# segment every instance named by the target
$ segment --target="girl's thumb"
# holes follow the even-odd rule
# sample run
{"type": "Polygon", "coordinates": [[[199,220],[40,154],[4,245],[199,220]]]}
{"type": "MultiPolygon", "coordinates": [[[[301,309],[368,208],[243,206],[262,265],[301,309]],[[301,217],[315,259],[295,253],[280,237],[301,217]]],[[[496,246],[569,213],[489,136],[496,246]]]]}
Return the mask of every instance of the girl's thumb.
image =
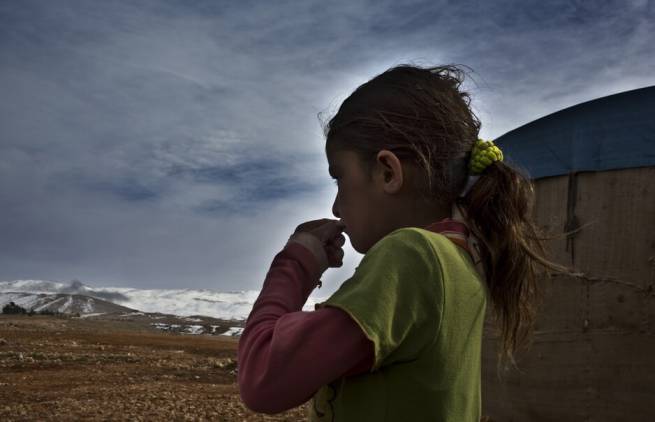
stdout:
{"type": "Polygon", "coordinates": [[[332,237],[339,234],[343,231],[345,227],[344,223],[340,221],[336,221],[335,223],[330,225],[330,237],[332,237]]]}

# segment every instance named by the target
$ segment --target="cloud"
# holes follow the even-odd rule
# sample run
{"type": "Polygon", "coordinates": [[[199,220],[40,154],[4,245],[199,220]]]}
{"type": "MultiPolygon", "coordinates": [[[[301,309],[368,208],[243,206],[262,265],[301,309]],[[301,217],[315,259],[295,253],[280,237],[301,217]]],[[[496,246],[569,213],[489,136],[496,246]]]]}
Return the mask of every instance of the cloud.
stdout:
{"type": "MultiPolygon", "coordinates": [[[[85,284],[161,288],[189,287],[234,290],[259,289],[272,259],[298,224],[309,219],[330,218],[335,189],[328,177],[319,113],[328,117],[357,86],[396,63],[413,62],[418,64],[465,63],[475,70],[466,85],[483,125],[482,137],[493,138],[526,122],[585,100],[654,84],[654,2],[530,2],[368,1],[247,3],[152,1],[139,2],[25,1],[0,4],[0,201],[0,233],[0,279],[81,279],[85,284]]],[[[327,271],[320,296],[326,296],[351,274],[361,256],[347,245],[344,267],[327,271]]]]}

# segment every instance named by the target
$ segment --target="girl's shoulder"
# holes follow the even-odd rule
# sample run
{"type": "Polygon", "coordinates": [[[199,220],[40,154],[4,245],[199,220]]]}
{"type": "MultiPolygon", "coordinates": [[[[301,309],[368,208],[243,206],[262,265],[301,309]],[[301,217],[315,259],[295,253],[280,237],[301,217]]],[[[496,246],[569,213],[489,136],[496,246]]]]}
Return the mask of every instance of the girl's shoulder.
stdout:
{"type": "MultiPolygon", "coordinates": [[[[450,237],[441,233],[418,227],[405,227],[396,230],[387,235],[387,246],[397,247],[402,244],[402,247],[411,249],[416,253],[420,254],[429,262],[440,266],[456,264],[473,259],[465,246],[458,244],[459,240],[450,237]]],[[[462,241],[466,244],[466,239],[462,241]]]]}
{"type": "Polygon", "coordinates": [[[440,233],[418,227],[404,227],[395,230],[387,235],[384,239],[394,239],[396,243],[404,243],[411,247],[418,249],[423,249],[427,248],[432,249],[436,249],[450,253],[456,250],[456,245],[452,242],[450,238],[440,233]]]}
{"type": "Polygon", "coordinates": [[[366,255],[373,256],[386,256],[391,260],[411,261],[414,265],[422,263],[431,267],[440,265],[441,260],[455,257],[457,254],[456,248],[449,238],[439,233],[434,232],[417,227],[403,227],[393,231],[380,240],[368,251],[366,255]]]}

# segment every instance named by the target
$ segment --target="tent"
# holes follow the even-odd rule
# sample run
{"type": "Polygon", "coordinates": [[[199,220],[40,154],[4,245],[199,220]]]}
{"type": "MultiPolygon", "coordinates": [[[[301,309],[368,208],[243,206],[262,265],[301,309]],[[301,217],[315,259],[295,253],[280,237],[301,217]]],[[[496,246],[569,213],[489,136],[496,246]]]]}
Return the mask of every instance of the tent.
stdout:
{"type": "Polygon", "coordinates": [[[559,276],[541,280],[545,285],[546,297],[540,308],[530,349],[516,357],[519,370],[509,367],[498,380],[496,371],[498,335],[492,324],[489,305],[483,343],[482,379],[483,415],[490,415],[494,421],[654,421],[655,414],[655,187],[655,85],[596,99],[553,113],[509,132],[493,141],[503,150],[506,161],[521,168],[533,181],[536,193],[535,222],[551,235],[583,227],[578,233],[546,242],[553,261],[580,270],[582,277],[559,276]]]}

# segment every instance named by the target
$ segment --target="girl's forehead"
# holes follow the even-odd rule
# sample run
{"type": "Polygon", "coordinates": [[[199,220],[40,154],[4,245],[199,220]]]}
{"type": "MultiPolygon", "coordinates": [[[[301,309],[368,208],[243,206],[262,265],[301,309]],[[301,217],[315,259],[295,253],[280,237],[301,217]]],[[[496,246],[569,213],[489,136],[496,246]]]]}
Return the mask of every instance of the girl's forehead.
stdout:
{"type": "Polygon", "coordinates": [[[332,163],[332,162],[337,163],[343,163],[352,162],[357,156],[354,151],[346,150],[331,150],[327,152],[328,161],[332,163]]]}

